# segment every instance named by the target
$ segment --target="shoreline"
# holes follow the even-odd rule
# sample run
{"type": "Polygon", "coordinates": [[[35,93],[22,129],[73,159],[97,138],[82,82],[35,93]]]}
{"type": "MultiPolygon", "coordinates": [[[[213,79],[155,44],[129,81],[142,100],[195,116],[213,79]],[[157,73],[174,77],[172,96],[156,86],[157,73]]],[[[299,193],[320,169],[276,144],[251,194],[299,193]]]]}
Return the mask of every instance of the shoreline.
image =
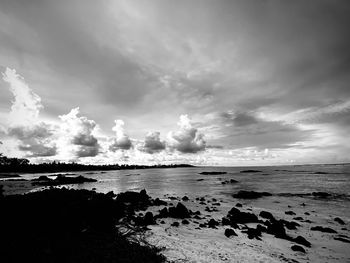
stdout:
{"type": "MultiPolygon", "coordinates": [[[[319,194],[297,195],[272,195],[250,193],[242,193],[237,195],[244,198],[234,198],[230,195],[219,197],[207,195],[196,195],[189,193],[185,196],[177,196],[166,194],[162,196],[151,196],[152,204],[145,207],[134,207],[135,213],[126,221],[139,227],[146,227],[145,236],[147,242],[153,246],[165,248],[160,252],[169,260],[196,262],[200,260],[204,262],[229,262],[233,261],[248,262],[252,261],[273,262],[325,262],[329,261],[340,262],[345,262],[350,259],[350,255],[347,249],[350,231],[348,227],[350,222],[339,215],[343,226],[335,220],[335,215],[328,215],[314,207],[310,205],[308,201],[324,202],[333,199],[332,195],[319,194]],[[263,211],[270,213],[285,231],[283,238],[275,236],[277,232],[267,231],[269,219],[260,216],[263,211]],[[165,207],[169,211],[177,207],[178,203],[182,203],[190,213],[184,217],[165,214],[165,207]],[[235,218],[245,215],[254,215],[252,222],[246,221],[234,222],[230,219],[224,222],[224,218],[228,216],[231,210],[237,213],[235,218]],[[296,236],[300,236],[305,240],[311,243],[311,247],[294,242],[296,236]],[[228,238],[226,232],[227,228],[233,230],[228,238]],[[292,246],[298,245],[299,251],[293,251],[292,246]],[[337,233],[331,233],[333,229],[337,233]]],[[[30,181],[21,182],[22,181],[7,181],[13,188],[22,183],[28,183],[28,189],[21,193],[27,193],[34,189],[30,181]]],[[[50,188],[46,187],[36,188],[40,190],[50,188]]],[[[70,185],[59,186],[64,189],[70,185]]],[[[115,194],[110,192],[104,195],[111,195],[115,194]]],[[[76,191],[88,191],[86,190],[72,190],[76,191]]]]}

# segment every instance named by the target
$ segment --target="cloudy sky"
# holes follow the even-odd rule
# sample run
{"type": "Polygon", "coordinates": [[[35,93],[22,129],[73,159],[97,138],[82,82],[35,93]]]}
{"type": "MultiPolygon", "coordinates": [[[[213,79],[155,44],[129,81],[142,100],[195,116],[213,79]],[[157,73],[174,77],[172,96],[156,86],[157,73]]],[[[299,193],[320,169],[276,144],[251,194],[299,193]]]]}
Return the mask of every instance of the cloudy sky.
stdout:
{"type": "Polygon", "coordinates": [[[62,1],[46,0],[0,0],[0,141],[0,151],[10,156],[25,157],[34,162],[57,160],[87,163],[186,163],[212,165],[258,165],[350,162],[350,30],[350,4],[348,0],[282,1],[185,0],[181,1],[159,0],[117,0],[113,1],[77,0],[62,1]]]}

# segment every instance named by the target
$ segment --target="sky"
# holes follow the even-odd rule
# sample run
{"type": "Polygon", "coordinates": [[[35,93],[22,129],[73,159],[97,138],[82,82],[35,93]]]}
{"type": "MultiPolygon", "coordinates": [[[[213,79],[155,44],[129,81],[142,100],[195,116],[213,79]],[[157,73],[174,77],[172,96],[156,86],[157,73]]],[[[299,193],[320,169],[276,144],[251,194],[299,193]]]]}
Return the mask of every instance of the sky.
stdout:
{"type": "Polygon", "coordinates": [[[91,0],[0,0],[0,126],[0,152],[8,156],[28,158],[35,163],[57,160],[99,164],[110,163],[148,164],[190,163],[197,165],[211,165],[234,166],[350,162],[350,15],[350,2],[346,0],[291,1],[263,0],[259,1],[209,0],[114,0],[97,1],[91,0]]]}

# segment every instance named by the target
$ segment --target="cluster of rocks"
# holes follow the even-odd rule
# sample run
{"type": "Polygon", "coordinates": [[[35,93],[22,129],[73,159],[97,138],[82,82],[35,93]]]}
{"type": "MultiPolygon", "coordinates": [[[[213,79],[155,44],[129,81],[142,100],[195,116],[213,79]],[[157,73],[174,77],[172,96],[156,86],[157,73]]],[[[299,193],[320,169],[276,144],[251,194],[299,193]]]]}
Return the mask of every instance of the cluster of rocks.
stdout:
{"type": "Polygon", "coordinates": [[[97,180],[95,179],[85,177],[81,175],[75,177],[63,175],[57,175],[56,179],[52,179],[46,176],[41,176],[37,178],[31,180],[33,185],[46,186],[54,186],[70,184],[79,184],[89,182],[97,182],[97,180]]]}

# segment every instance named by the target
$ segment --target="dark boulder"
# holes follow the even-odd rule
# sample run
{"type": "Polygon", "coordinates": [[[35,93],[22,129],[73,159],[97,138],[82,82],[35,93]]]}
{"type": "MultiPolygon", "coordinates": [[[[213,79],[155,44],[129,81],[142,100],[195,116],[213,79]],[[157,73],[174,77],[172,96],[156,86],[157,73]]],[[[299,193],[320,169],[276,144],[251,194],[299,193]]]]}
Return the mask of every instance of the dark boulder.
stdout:
{"type": "Polygon", "coordinates": [[[261,240],[261,230],[257,228],[251,228],[247,227],[243,232],[246,233],[249,239],[254,239],[254,238],[258,240],[261,240]]]}
{"type": "Polygon", "coordinates": [[[243,170],[239,172],[242,173],[258,173],[263,171],[257,170],[243,170]]]}
{"type": "Polygon", "coordinates": [[[334,221],[342,225],[345,225],[345,223],[341,218],[337,217],[333,219],[335,220],[334,221]]]}
{"type": "Polygon", "coordinates": [[[234,198],[245,199],[256,199],[267,196],[272,196],[272,194],[267,192],[262,192],[248,191],[242,190],[237,193],[232,195],[234,198]]]}
{"type": "Polygon", "coordinates": [[[158,218],[159,217],[160,218],[164,218],[169,216],[169,212],[167,208],[165,206],[163,209],[159,210],[158,218]]]}
{"type": "Polygon", "coordinates": [[[184,201],[188,201],[190,199],[186,196],[183,196],[182,199],[184,201]]]}
{"type": "Polygon", "coordinates": [[[179,222],[173,222],[171,225],[171,226],[178,227],[179,227],[179,222]]]}
{"type": "Polygon", "coordinates": [[[292,241],[299,244],[303,245],[307,247],[311,247],[311,243],[305,239],[305,238],[301,236],[297,236],[297,237],[291,240],[292,241]]]}
{"type": "Polygon", "coordinates": [[[176,207],[173,207],[169,208],[169,216],[175,218],[180,218],[184,219],[185,218],[189,218],[190,216],[190,214],[188,210],[183,204],[179,202],[176,207]]]}
{"type": "Polygon", "coordinates": [[[189,223],[189,221],[185,219],[183,221],[182,219],[182,224],[188,225],[189,223]]]}
{"type": "Polygon", "coordinates": [[[326,198],[331,196],[331,194],[326,192],[313,192],[312,195],[316,197],[322,198],[326,198]]]}
{"type": "Polygon", "coordinates": [[[350,243],[350,239],[349,239],[342,237],[334,237],[334,240],[336,240],[346,243],[350,243]]]}
{"type": "Polygon", "coordinates": [[[211,228],[217,228],[215,227],[219,225],[219,222],[218,222],[214,219],[210,219],[208,223],[208,226],[211,228]]]}
{"type": "Polygon", "coordinates": [[[295,212],[291,211],[285,211],[285,214],[288,215],[296,215],[295,212]]]}
{"type": "Polygon", "coordinates": [[[294,245],[290,248],[294,251],[299,252],[306,253],[305,249],[302,247],[298,245],[294,245]]]}
{"type": "Polygon", "coordinates": [[[270,222],[265,222],[265,223],[267,226],[267,233],[271,234],[278,238],[287,239],[288,237],[285,230],[284,225],[282,221],[273,220],[270,222]]]}
{"type": "Polygon", "coordinates": [[[162,205],[166,206],[167,204],[167,202],[159,199],[160,198],[157,198],[153,201],[153,205],[156,206],[162,206],[162,205]]]}
{"type": "Polygon", "coordinates": [[[269,212],[265,211],[261,211],[259,215],[260,217],[271,220],[275,220],[274,216],[269,212]]]}
{"type": "Polygon", "coordinates": [[[227,238],[228,236],[228,238],[232,236],[237,236],[237,235],[233,229],[229,228],[227,228],[226,230],[225,228],[225,233],[224,233],[227,238]]]}
{"type": "Polygon", "coordinates": [[[147,212],[144,217],[143,221],[144,225],[150,225],[155,224],[155,222],[152,212],[147,212]]]}
{"type": "Polygon", "coordinates": [[[243,224],[248,223],[258,223],[260,222],[258,218],[255,214],[247,212],[242,212],[238,209],[234,207],[228,212],[227,216],[229,219],[231,224],[235,223],[239,223],[243,224]]]}
{"type": "Polygon", "coordinates": [[[318,231],[326,233],[336,233],[338,232],[333,229],[328,227],[316,226],[315,227],[311,227],[311,230],[314,231],[318,231]]]}
{"type": "Polygon", "coordinates": [[[287,229],[292,230],[296,230],[298,226],[299,228],[300,224],[296,223],[298,222],[284,220],[280,220],[284,225],[287,229]]]}
{"type": "Polygon", "coordinates": [[[234,206],[239,207],[241,208],[243,205],[240,203],[238,203],[234,206]]]}

